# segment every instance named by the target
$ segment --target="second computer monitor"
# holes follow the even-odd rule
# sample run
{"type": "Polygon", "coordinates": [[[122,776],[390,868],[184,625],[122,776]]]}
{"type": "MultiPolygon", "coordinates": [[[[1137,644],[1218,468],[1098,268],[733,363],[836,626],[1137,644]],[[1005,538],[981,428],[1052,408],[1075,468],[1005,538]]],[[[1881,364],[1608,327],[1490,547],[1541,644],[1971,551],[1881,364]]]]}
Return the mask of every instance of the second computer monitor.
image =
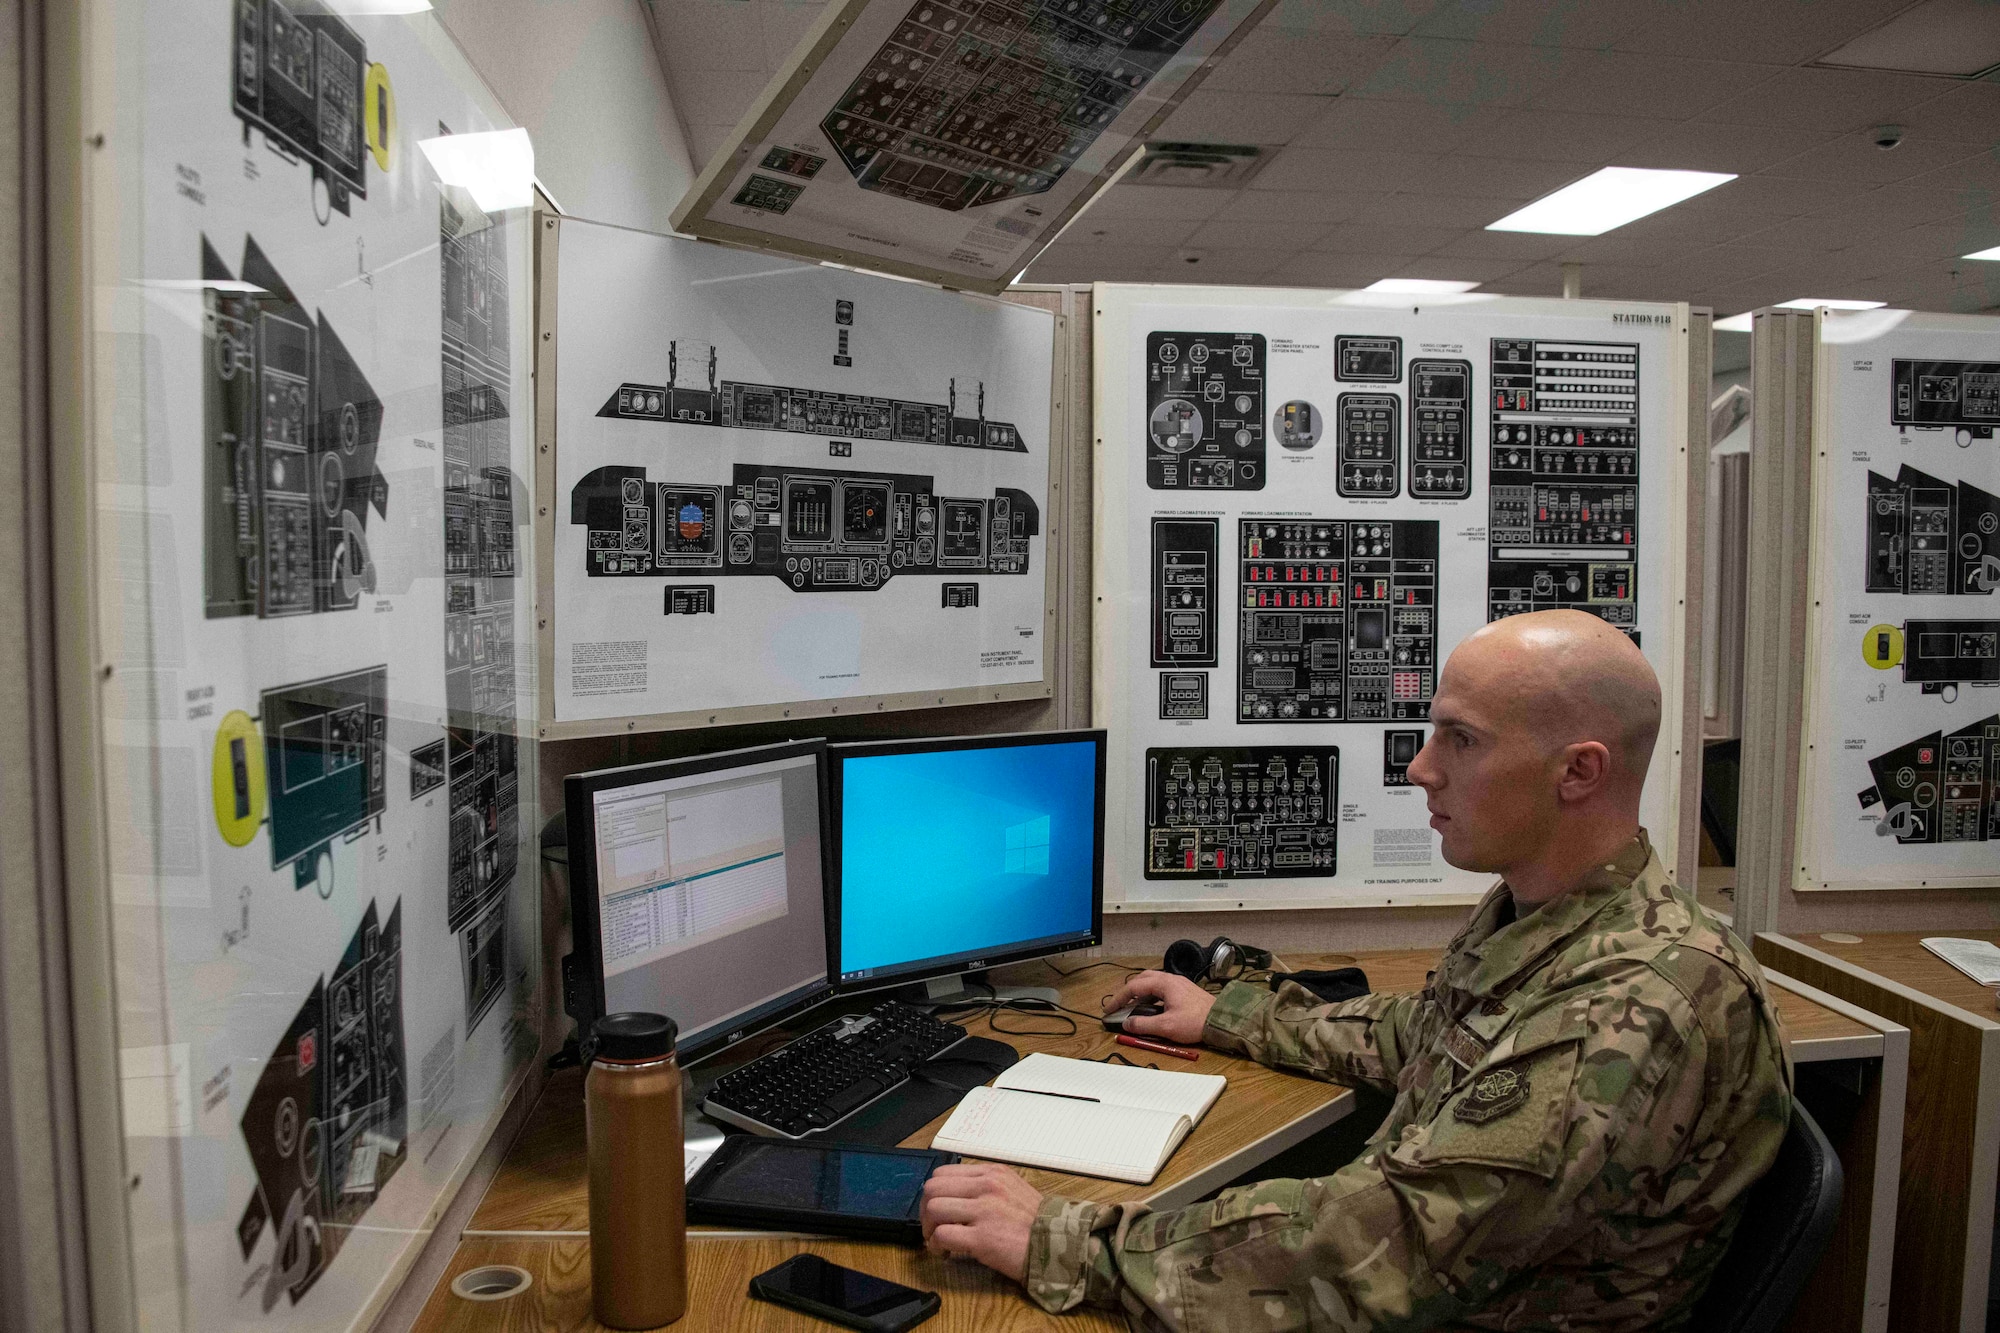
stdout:
{"type": "Polygon", "coordinates": [[[1092,946],[1102,938],[1104,734],[1101,730],[830,747],[835,831],[834,949],[841,988],[859,990],[953,975],[995,964],[1092,946]]]}

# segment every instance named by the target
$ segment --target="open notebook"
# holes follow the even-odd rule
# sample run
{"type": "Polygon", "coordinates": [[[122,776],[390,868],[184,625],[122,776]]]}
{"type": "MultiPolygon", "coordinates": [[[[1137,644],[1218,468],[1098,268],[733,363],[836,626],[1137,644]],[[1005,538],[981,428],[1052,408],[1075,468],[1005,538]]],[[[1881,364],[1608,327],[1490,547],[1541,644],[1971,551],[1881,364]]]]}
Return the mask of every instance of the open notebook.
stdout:
{"type": "Polygon", "coordinates": [[[976,1088],[967,1094],[935,1137],[932,1147],[969,1156],[1141,1183],[1150,1181],[1227,1085],[1224,1077],[1119,1066],[1053,1056],[1037,1052],[1009,1068],[989,1087],[976,1088]]]}

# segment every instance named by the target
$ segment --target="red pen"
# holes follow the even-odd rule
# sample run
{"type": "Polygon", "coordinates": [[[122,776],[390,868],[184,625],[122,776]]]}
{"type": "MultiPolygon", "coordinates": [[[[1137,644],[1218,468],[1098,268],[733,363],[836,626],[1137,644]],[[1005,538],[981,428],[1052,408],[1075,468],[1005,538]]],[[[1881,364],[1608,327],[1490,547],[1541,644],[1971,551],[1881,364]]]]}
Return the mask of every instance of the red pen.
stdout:
{"type": "Polygon", "coordinates": [[[1194,1050],[1141,1037],[1121,1033],[1116,1039],[1117,1043],[1157,1053],[1194,1061],[1199,1059],[1200,1053],[1194,1050]]]}

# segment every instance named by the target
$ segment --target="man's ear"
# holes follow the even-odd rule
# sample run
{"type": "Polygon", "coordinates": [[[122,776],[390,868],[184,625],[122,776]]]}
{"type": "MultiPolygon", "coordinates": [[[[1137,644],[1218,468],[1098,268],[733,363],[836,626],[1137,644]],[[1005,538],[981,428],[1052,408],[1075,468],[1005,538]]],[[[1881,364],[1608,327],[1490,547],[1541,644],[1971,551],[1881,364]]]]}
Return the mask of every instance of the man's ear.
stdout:
{"type": "Polygon", "coordinates": [[[1608,747],[1600,741],[1579,741],[1563,747],[1558,775],[1558,796],[1565,803],[1580,802],[1602,790],[1611,777],[1612,760],[1608,747]]]}

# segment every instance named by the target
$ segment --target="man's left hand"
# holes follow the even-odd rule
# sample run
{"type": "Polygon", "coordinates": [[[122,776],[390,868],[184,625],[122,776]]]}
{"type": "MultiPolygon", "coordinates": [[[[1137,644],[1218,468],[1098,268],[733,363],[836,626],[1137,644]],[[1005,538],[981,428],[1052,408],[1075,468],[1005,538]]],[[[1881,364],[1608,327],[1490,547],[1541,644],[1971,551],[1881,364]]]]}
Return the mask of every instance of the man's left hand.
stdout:
{"type": "Polygon", "coordinates": [[[924,1185],[921,1218],[927,1248],[948,1257],[967,1256],[1018,1282],[1025,1282],[1031,1228],[1043,1196],[1014,1170],[991,1163],[966,1163],[937,1167],[924,1185]]]}

